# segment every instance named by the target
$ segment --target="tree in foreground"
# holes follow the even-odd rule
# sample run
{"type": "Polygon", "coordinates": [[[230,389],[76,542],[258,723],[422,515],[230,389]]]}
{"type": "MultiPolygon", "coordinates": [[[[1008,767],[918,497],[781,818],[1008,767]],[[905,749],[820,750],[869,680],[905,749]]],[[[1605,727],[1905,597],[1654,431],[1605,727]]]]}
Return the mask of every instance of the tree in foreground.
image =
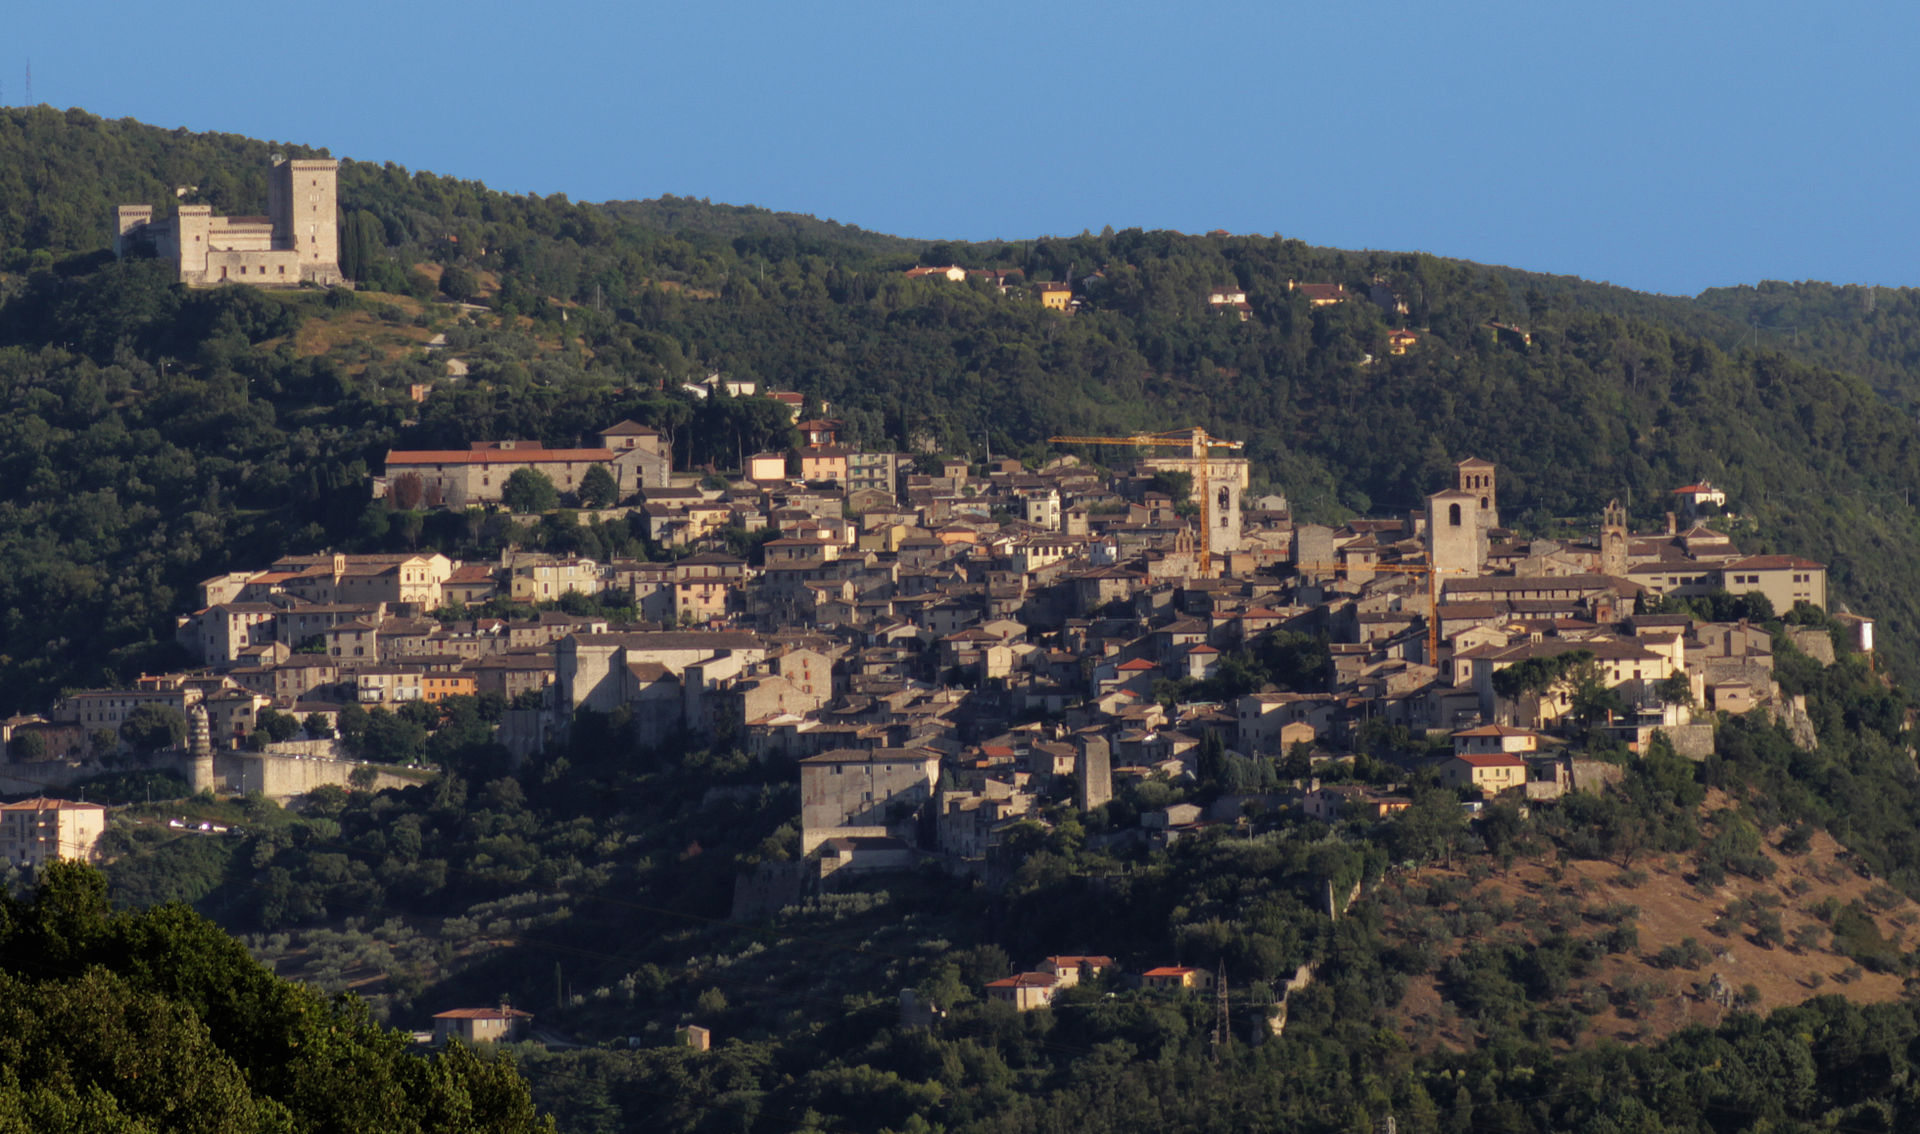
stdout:
{"type": "Polygon", "coordinates": [[[558,506],[558,494],[552,482],[546,475],[529,468],[522,468],[514,471],[509,477],[502,491],[502,500],[512,512],[522,514],[550,512],[558,506]]]}
{"type": "Polygon", "coordinates": [[[136,752],[147,755],[182,744],[186,739],[190,724],[185,715],[171,706],[148,704],[134,709],[121,726],[120,735],[136,752]]]}
{"type": "Polygon", "coordinates": [[[613,477],[604,465],[595,464],[588,469],[581,479],[579,493],[581,503],[590,508],[606,508],[615,503],[618,496],[618,487],[613,477]]]}
{"type": "Polygon", "coordinates": [[[239,943],[184,906],[168,905],[139,913],[113,913],[103,877],[89,866],[59,862],[49,868],[30,904],[0,896],[0,1131],[70,1132],[204,1130],[266,1131],[551,1132],[551,1122],[535,1115],[528,1087],[511,1064],[456,1045],[430,1057],[414,1054],[403,1034],[374,1025],[356,999],[325,999],[307,987],[281,980],[253,961],[239,943]]]}

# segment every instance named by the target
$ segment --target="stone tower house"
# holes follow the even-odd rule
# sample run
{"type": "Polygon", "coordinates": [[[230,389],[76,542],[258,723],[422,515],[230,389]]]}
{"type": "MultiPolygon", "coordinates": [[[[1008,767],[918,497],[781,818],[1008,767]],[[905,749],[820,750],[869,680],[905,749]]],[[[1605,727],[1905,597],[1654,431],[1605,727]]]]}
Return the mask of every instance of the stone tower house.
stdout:
{"type": "Polygon", "coordinates": [[[1111,757],[1108,740],[1104,736],[1094,735],[1076,736],[1075,783],[1075,805],[1083,814],[1103,805],[1112,799],[1111,757]]]}
{"type": "Polygon", "coordinates": [[[1440,577],[1436,582],[1443,588],[1449,579],[1478,577],[1483,571],[1489,548],[1486,529],[1477,522],[1478,498],[1475,494],[1458,490],[1431,494],[1428,499],[1427,531],[1430,563],[1440,577]]]}

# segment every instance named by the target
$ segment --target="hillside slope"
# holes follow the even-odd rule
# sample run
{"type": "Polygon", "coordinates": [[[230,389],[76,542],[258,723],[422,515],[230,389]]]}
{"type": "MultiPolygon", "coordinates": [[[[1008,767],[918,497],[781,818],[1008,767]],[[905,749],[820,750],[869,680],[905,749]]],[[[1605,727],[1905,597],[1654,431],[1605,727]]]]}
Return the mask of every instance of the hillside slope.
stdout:
{"type": "MultiPolygon", "coordinates": [[[[411,428],[404,390],[439,374],[423,351],[373,359],[347,345],[323,359],[290,357],[272,345],[288,334],[339,339],[291,325],[348,318],[344,306],[313,301],[177,295],[139,265],[103,266],[107,214],[115,199],[165,200],[179,181],[222,209],[260,208],[270,143],[167,131],[43,110],[0,111],[0,262],[0,377],[16,394],[0,427],[14,441],[0,530],[25,565],[53,556],[65,581],[26,569],[41,593],[94,602],[105,578],[137,579],[147,594],[225,569],[237,546],[294,551],[360,539],[351,485],[387,445],[531,433],[563,442],[594,428],[608,390],[653,391],[717,369],[831,400],[858,441],[1040,456],[1053,432],[1118,432],[1188,421],[1247,441],[1258,481],[1286,491],[1307,518],[1413,505],[1443,482],[1449,462],[1472,453],[1500,464],[1506,517],[1538,535],[1585,530],[1607,498],[1625,498],[1642,525],[1659,524],[1670,488],[1707,476],[1730,491],[1746,546],[1830,561],[1835,598],[1881,619],[1886,652],[1911,673],[1920,618],[1920,520],[1909,492],[1920,479],[1920,430],[1860,380],[1770,349],[1729,354],[1716,345],[1727,323],[1675,300],[1534,277],[1499,270],[1412,254],[1338,252],[1284,240],[1137,232],[937,250],[978,266],[1019,268],[1032,280],[1075,275],[1083,313],[1063,318],[1017,290],[903,278],[897,245],[842,227],[677,200],[669,209],[591,206],[493,193],[476,183],[348,161],[340,198],[380,286],[432,300],[449,267],[495,283],[469,344],[479,366],[467,385],[439,385],[411,428]],[[149,571],[123,543],[148,471],[174,500],[196,500],[203,535],[149,571]],[[73,446],[119,461],[114,513],[74,525],[63,464],[88,461],[73,446]],[[1244,322],[1208,310],[1206,291],[1228,282],[1248,293],[1252,317],[1244,322]],[[1352,300],[1316,309],[1288,285],[1297,280],[1344,283],[1352,300]],[[242,429],[207,428],[205,399],[216,389],[242,429]],[[1384,336],[1402,322],[1422,336],[1405,356],[1389,355],[1384,336]],[[1409,309],[1404,317],[1361,299],[1377,281],[1409,309]],[[1527,322],[1531,344],[1487,330],[1488,321],[1527,322]],[[180,454],[158,469],[150,437],[165,437],[180,454]]],[[[42,656],[64,635],[26,586],[0,596],[7,620],[0,673],[31,665],[70,685],[80,674],[42,656]]],[[[733,460],[742,438],[704,426],[694,402],[630,395],[618,409],[678,432],[683,461],[733,460]]],[[[169,612],[126,598],[81,668],[137,665],[141,639],[166,642],[169,612]]],[[[453,329],[461,312],[440,306],[381,318],[453,329]]]]}

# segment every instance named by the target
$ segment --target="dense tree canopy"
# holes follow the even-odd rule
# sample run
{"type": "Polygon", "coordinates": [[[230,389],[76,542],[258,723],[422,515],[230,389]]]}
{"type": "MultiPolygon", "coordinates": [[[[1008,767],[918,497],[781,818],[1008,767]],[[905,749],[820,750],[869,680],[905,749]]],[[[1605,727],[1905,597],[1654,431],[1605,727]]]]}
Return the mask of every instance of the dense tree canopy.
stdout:
{"type": "Polygon", "coordinates": [[[457,1045],[431,1058],[410,1054],[405,1036],[371,1024],[350,1000],[330,1001],[303,987],[279,980],[252,960],[240,944],[182,906],[163,906],[140,914],[114,914],[107,905],[104,880],[89,867],[62,863],[48,869],[29,905],[0,899],[0,1117],[0,1129],[87,1132],[107,1130],[471,1131],[475,1134],[552,1129],[534,1115],[526,1086],[508,1063],[481,1059],[457,1045]]]}

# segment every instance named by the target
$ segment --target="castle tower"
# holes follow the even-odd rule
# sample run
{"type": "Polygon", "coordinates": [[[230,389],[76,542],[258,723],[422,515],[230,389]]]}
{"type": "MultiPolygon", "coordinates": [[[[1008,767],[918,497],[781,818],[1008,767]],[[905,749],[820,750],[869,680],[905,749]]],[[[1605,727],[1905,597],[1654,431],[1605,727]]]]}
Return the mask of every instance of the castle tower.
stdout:
{"type": "Polygon", "coordinates": [[[272,224],[272,242],[275,249],[297,252],[300,279],[329,284],[341,281],[338,260],[337,185],[338,162],[331,159],[277,160],[269,175],[269,214],[272,224]]]}
{"type": "Polygon", "coordinates": [[[172,253],[176,256],[179,266],[179,277],[182,282],[202,282],[209,271],[208,256],[213,244],[213,219],[211,206],[182,204],[177,208],[171,232],[172,253]]]}
{"type": "Polygon", "coordinates": [[[189,749],[190,753],[189,786],[192,792],[212,791],[216,789],[209,716],[203,704],[196,703],[190,711],[189,749]]]}
{"type": "Polygon", "coordinates": [[[1603,512],[1600,534],[1599,570],[1602,575],[1626,578],[1628,567],[1628,547],[1629,541],[1626,512],[1617,499],[1609,502],[1603,512]]]}
{"type": "Polygon", "coordinates": [[[1482,530],[1500,527],[1497,502],[1496,467],[1491,461],[1470,457],[1456,463],[1456,491],[1476,497],[1475,522],[1482,530]]]}
{"type": "Polygon", "coordinates": [[[116,231],[112,250],[117,259],[127,255],[131,236],[152,223],[153,210],[152,206],[142,205],[120,205],[116,211],[116,231]]]}

